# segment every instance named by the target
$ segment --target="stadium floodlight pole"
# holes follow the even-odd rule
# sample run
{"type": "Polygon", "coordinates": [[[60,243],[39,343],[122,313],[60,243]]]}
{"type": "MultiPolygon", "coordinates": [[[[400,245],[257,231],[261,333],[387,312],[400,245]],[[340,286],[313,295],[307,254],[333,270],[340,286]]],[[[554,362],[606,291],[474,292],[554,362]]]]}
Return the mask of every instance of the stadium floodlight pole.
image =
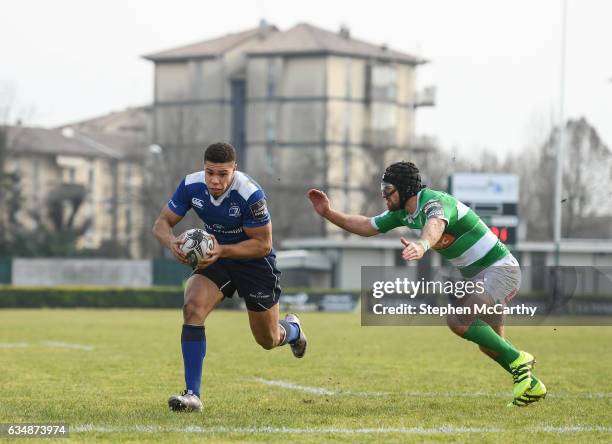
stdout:
{"type": "Polygon", "coordinates": [[[87,136],[75,130],[71,127],[66,127],[62,129],[61,133],[64,137],[81,141],[102,154],[104,156],[110,159],[112,178],[111,216],[112,217],[111,226],[111,238],[115,244],[117,243],[118,235],[118,163],[122,157],[117,150],[87,136]]]}
{"type": "Polygon", "coordinates": [[[557,268],[560,264],[560,249],[562,221],[562,193],[563,163],[565,123],[564,106],[565,78],[566,31],[567,0],[562,0],[562,18],[561,41],[561,55],[560,78],[559,111],[559,134],[557,142],[554,199],[554,216],[553,220],[554,226],[555,264],[557,268]]]}
{"type": "Polygon", "coordinates": [[[163,152],[163,148],[158,144],[150,144],[148,148],[150,153],[154,155],[161,155],[163,152]]]}

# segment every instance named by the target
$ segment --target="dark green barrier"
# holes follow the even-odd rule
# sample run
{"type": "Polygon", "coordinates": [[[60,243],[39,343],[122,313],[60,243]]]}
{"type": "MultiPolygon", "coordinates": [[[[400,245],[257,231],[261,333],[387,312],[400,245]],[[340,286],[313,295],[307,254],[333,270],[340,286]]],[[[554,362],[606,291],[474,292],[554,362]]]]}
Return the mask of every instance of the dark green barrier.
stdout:
{"type": "Polygon", "coordinates": [[[187,279],[192,272],[191,268],[179,263],[175,259],[153,259],[153,285],[160,286],[181,286],[183,281],[187,279]]]}
{"type": "Polygon", "coordinates": [[[12,268],[12,259],[7,257],[0,257],[0,284],[11,284],[12,268]]]}
{"type": "MultiPolygon", "coordinates": [[[[26,287],[0,286],[0,308],[73,308],[77,307],[84,308],[181,308],[183,303],[183,289],[179,287],[155,287],[139,289],[108,287],[26,287]]],[[[284,290],[281,299],[281,307],[309,310],[333,310],[344,311],[352,309],[358,298],[358,294],[354,292],[346,292],[316,289],[300,289],[294,288],[284,290]]],[[[217,307],[229,309],[241,307],[243,300],[234,294],[234,298],[225,298],[217,307]]]]}
{"type": "Polygon", "coordinates": [[[21,287],[1,286],[0,291],[0,307],[25,308],[52,307],[83,307],[100,308],[121,307],[180,308],[183,302],[183,290],[179,287],[165,287],[146,289],[135,289],[95,287],[87,288],[73,287],[21,287]]]}

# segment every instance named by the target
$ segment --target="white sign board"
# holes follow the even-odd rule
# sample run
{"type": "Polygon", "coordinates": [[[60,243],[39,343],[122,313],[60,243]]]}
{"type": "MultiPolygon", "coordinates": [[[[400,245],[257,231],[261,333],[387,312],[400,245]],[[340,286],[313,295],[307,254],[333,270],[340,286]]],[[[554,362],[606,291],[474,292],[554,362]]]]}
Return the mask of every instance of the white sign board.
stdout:
{"type": "Polygon", "coordinates": [[[457,173],[452,175],[452,195],[462,202],[479,203],[517,203],[519,198],[519,176],[512,174],[463,173],[457,173]]]}
{"type": "Polygon", "coordinates": [[[152,262],[148,260],[106,259],[91,258],[83,259],[61,259],[31,258],[25,259],[15,258],[12,264],[12,284],[17,285],[38,286],[77,285],[111,286],[137,288],[142,287],[150,287],[152,283],[152,262]]]}

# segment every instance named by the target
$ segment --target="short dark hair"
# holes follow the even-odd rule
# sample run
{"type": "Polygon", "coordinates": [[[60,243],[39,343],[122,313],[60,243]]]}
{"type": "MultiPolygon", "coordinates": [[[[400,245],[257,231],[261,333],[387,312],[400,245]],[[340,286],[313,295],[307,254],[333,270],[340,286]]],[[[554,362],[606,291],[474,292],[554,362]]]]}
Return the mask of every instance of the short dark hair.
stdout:
{"type": "Polygon", "coordinates": [[[219,143],[214,143],[208,146],[205,151],[204,158],[205,161],[209,161],[213,163],[220,163],[235,162],[236,158],[236,154],[235,149],[231,144],[222,142],[217,142],[219,143]]]}

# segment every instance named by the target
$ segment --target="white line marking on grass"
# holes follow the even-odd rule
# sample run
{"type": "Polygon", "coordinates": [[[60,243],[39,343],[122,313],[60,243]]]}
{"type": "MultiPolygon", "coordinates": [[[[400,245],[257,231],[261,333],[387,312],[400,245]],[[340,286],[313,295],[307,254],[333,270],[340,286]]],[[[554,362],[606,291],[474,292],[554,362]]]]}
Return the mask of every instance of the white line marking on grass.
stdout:
{"type": "Polygon", "coordinates": [[[606,393],[596,392],[594,393],[574,393],[576,394],[567,393],[551,394],[550,396],[554,398],[569,398],[592,399],[601,399],[612,398],[612,393],[606,393]]]}
{"type": "Polygon", "coordinates": [[[341,390],[337,390],[337,391],[319,387],[306,386],[285,381],[279,380],[269,380],[261,378],[255,378],[256,381],[265,385],[275,386],[287,389],[296,390],[315,394],[332,396],[337,395],[342,395],[363,396],[367,397],[386,396],[392,395],[392,393],[386,392],[357,392],[341,390]]]}
{"type": "Polygon", "coordinates": [[[57,341],[42,341],[41,344],[48,347],[55,348],[63,348],[81,350],[87,351],[91,351],[95,348],[92,346],[73,343],[69,343],[57,341]]]}
{"type": "Polygon", "coordinates": [[[305,386],[279,380],[268,380],[261,378],[256,378],[256,381],[262,384],[281,387],[282,388],[302,391],[304,392],[322,395],[336,395],[337,392],[330,390],[322,388],[305,386]]]}
{"type": "Polygon", "coordinates": [[[341,428],[337,427],[305,428],[275,427],[268,426],[262,427],[225,427],[223,426],[206,428],[197,426],[188,426],[183,428],[171,427],[163,427],[154,425],[150,426],[143,426],[143,425],[119,427],[97,426],[89,424],[80,426],[71,427],[72,432],[126,433],[131,432],[145,432],[149,433],[168,432],[199,433],[234,433],[257,434],[279,433],[298,434],[326,434],[330,433],[351,434],[403,433],[412,434],[438,434],[442,433],[446,434],[465,433],[484,433],[499,432],[504,430],[494,428],[479,428],[444,426],[433,428],[424,428],[420,427],[408,428],[341,428]]]}
{"type": "Polygon", "coordinates": [[[23,348],[28,347],[31,345],[28,343],[21,342],[18,342],[14,343],[0,343],[0,348],[23,348]]]}
{"type": "MultiPolygon", "coordinates": [[[[511,392],[505,393],[463,392],[380,392],[337,390],[332,390],[320,387],[306,386],[286,381],[278,380],[269,380],[262,378],[255,378],[255,381],[265,385],[274,386],[286,389],[301,391],[314,394],[332,396],[338,395],[351,396],[376,397],[392,396],[403,397],[427,398],[511,398],[511,392]]],[[[547,398],[564,399],[603,399],[612,398],[612,393],[601,392],[591,393],[565,393],[553,393],[548,395],[547,398]]]]}
{"type": "MultiPolygon", "coordinates": [[[[416,427],[362,428],[319,427],[309,428],[269,427],[213,427],[205,428],[197,426],[180,427],[165,427],[157,425],[116,426],[98,426],[91,424],[71,426],[71,431],[77,433],[81,432],[100,433],[152,433],[167,432],[190,433],[232,433],[255,434],[270,434],[274,433],[295,434],[384,434],[392,433],[401,434],[453,434],[484,433],[517,432],[513,429],[466,427],[457,427],[449,425],[431,428],[416,427]]],[[[612,433],[612,427],[594,426],[571,425],[567,426],[548,426],[519,430],[524,433],[552,433],[557,434],[591,432],[612,433]]]]}
{"type": "Polygon", "coordinates": [[[612,433],[612,427],[594,426],[546,426],[544,427],[539,427],[534,430],[534,432],[555,433],[561,434],[562,433],[570,433],[591,432],[595,432],[612,433]]]}
{"type": "MultiPolygon", "coordinates": [[[[262,384],[279,387],[292,390],[296,390],[315,394],[332,396],[337,395],[362,396],[367,397],[394,396],[421,397],[468,397],[468,398],[489,396],[493,397],[498,396],[484,393],[452,393],[447,392],[443,393],[425,392],[376,392],[362,391],[332,390],[320,387],[305,386],[286,381],[278,380],[269,380],[261,378],[255,378],[256,381],[262,384]]],[[[498,395],[506,397],[508,395],[498,395]]]]}
{"type": "Polygon", "coordinates": [[[41,341],[41,342],[32,344],[27,342],[4,343],[0,343],[0,348],[22,348],[38,346],[46,347],[51,348],[63,348],[80,350],[87,351],[91,351],[95,348],[93,346],[71,343],[62,342],[58,341],[41,341]]]}

